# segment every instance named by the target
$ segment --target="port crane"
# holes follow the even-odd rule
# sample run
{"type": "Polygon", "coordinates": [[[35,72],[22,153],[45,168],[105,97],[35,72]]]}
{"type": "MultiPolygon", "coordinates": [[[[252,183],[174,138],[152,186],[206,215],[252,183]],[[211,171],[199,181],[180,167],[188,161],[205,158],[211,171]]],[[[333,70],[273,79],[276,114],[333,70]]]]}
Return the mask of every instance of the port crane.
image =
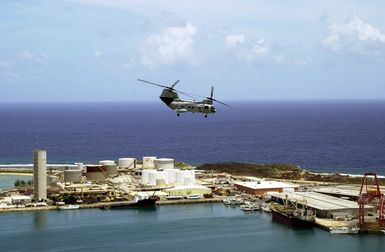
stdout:
{"type": "Polygon", "coordinates": [[[358,202],[359,206],[359,224],[361,229],[381,229],[385,226],[384,213],[384,195],[380,192],[379,181],[375,173],[365,173],[361,184],[358,202]],[[373,206],[378,213],[377,223],[373,223],[365,222],[365,205],[369,205],[369,204],[373,206]]]}
{"type": "Polygon", "coordinates": [[[212,114],[216,113],[216,109],[214,105],[214,101],[225,106],[232,108],[234,108],[218,100],[213,97],[214,91],[214,87],[211,87],[211,91],[210,96],[206,97],[198,95],[188,93],[180,91],[175,89],[175,86],[181,81],[177,80],[170,86],[168,86],[156,83],[141,79],[137,79],[139,81],[156,86],[164,88],[159,98],[165,103],[168,107],[176,112],[178,117],[182,113],[192,112],[193,113],[203,113],[207,119],[208,114],[212,114]],[[193,100],[183,100],[179,98],[178,94],[186,95],[186,96],[194,98],[193,100]],[[200,101],[195,100],[198,96],[204,99],[200,101]]]}

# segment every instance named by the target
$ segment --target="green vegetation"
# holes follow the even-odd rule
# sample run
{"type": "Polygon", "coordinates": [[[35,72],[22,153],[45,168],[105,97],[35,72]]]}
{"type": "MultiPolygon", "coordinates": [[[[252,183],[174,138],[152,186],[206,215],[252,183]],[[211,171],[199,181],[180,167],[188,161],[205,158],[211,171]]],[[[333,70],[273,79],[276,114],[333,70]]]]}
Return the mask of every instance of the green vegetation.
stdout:
{"type": "MultiPolygon", "coordinates": [[[[283,164],[264,164],[242,163],[230,162],[228,163],[222,163],[206,164],[196,167],[200,170],[205,170],[206,172],[225,173],[238,176],[251,176],[269,178],[278,179],[301,180],[306,181],[339,183],[344,184],[362,184],[362,177],[354,177],[347,175],[343,175],[336,173],[324,174],[307,172],[303,170],[297,165],[283,164]]],[[[385,179],[379,179],[380,185],[385,185],[385,179]]]]}
{"type": "Polygon", "coordinates": [[[28,180],[26,181],[19,179],[17,179],[14,184],[15,187],[22,187],[31,186],[32,184],[32,180],[28,180]]]}
{"type": "Polygon", "coordinates": [[[175,167],[177,167],[183,169],[190,169],[191,167],[192,166],[186,163],[182,162],[177,161],[179,162],[175,162],[175,167]]]}
{"type": "Polygon", "coordinates": [[[218,172],[223,172],[228,173],[233,175],[248,176],[275,177],[282,173],[286,173],[287,172],[299,174],[303,171],[299,166],[295,165],[285,164],[260,164],[246,163],[229,162],[225,163],[204,164],[196,168],[202,170],[218,172]]]}

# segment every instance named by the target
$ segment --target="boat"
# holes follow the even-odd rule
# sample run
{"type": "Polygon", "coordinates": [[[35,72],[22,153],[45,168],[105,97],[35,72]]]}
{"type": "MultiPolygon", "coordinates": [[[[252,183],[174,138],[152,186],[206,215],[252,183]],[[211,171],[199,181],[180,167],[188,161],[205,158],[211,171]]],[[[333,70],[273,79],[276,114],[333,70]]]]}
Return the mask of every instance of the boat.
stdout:
{"type": "Polygon", "coordinates": [[[292,225],[296,227],[305,228],[309,228],[313,227],[315,221],[315,217],[312,212],[306,209],[301,209],[295,208],[279,205],[271,205],[272,220],[280,222],[285,224],[292,225]]]}
{"type": "Polygon", "coordinates": [[[213,193],[206,193],[202,195],[204,196],[202,197],[207,198],[213,198],[214,197],[213,193]]]}
{"type": "Polygon", "coordinates": [[[252,204],[243,204],[239,206],[241,207],[240,208],[244,211],[252,211],[259,210],[252,204]]]}
{"type": "Polygon", "coordinates": [[[262,211],[270,213],[271,211],[271,210],[269,206],[270,205],[264,205],[260,207],[262,208],[261,209],[262,211]]]}
{"type": "Polygon", "coordinates": [[[170,200],[179,200],[184,199],[184,196],[180,195],[170,195],[165,197],[167,198],[165,199],[170,200]]]}
{"type": "Polygon", "coordinates": [[[233,205],[233,206],[237,204],[236,199],[233,197],[228,197],[225,199],[223,199],[223,203],[226,205],[233,205]]]}
{"type": "Polygon", "coordinates": [[[359,230],[360,229],[356,227],[352,227],[343,226],[339,227],[333,227],[329,228],[329,232],[332,234],[358,234],[359,230]]]}
{"type": "Polygon", "coordinates": [[[186,198],[190,200],[200,199],[200,195],[198,194],[191,194],[186,197],[186,198]]]}
{"type": "Polygon", "coordinates": [[[103,210],[112,209],[118,209],[137,208],[148,208],[155,207],[155,203],[159,200],[159,197],[153,195],[145,198],[139,197],[141,196],[136,195],[132,201],[116,202],[111,202],[107,204],[100,205],[99,208],[103,210]]]}
{"type": "Polygon", "coordinates": [[[58,209],[63,210],[75,210],[80,208],[80,206],[75,204],[70,204],[68,205],[62,205],[58,207],[58,209]]]}

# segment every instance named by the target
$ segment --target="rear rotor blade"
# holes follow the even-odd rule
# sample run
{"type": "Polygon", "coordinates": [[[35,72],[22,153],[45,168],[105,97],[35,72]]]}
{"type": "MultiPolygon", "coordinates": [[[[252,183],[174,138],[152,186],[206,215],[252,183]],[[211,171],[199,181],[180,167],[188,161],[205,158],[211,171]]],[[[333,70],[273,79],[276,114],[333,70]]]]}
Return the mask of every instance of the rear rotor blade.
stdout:
{"type": "Polygon", "coordinates": [[[214,97],[213,96],[214,88],[212,85],[211,90],[211,94],[210,98],[214,97]]]}
{"type": "Polygon", "coordinates": [[[233,109],[237,109],[236,108],[231,106],[216,99],[212,98],[210,99],[212,100],[223,105],[233,109]]]}
{"type": "Polygon", "coordinates": [[[172,90],[175,86],[176,85],[178,84],[180,80],[179,80],[175,81],[175,82],[171,87],[172,90]]]}
{"type": "Polygon", "coordinates": [[[170,88],[170,87],[163,85],[155,83],[140,79],[136,79],[139,81],[147,83],[153,85],[165,88],[170,88]]]}

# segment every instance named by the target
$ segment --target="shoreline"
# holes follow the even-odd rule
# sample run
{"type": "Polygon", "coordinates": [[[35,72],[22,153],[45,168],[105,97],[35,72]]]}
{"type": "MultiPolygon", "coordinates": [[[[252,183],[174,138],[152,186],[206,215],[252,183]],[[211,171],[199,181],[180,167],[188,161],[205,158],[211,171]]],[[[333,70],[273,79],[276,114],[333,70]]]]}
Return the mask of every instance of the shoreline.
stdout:
{"type": "Polygon", "coordinates": [[[25,176],[32,177],[33,175],[32,173],[24,172],[16,173],[18,172],[0,172],[0,176],[25,176]]]}
{"type": "MultiPolygon", "coordinates": [[[[0,165],[0,176],[3,175],[14,175],[29,176],[33,176],[33,172],[32,167],[26,168],[17,168],[9,166],[10,167],[4,167],[4,165],[0,165]]],[[[323,175],[328,176],[337,174],[343,176],[348,176],[352,178],[362,178],[365,176],[362,174],[340,173],[341,172],[326,172],[322,171],[322,172],[307,170],[303,170],[306,172],[316,175],[323,175]]],[[[385,175],[378,175],[377,173],[377,178],[385,179],[385,175]]],[[[57,164],[53,165],[53,166],[57,167],[62,165],[58,165],[57,164]]],[[[248,176],[246,175],[233,175],[236,176],[248,176]]],[[[57,170],[61,171],[63,170],[59,169],[57,170]]]]}
{"type": "MultiPolygon", "coordinates": [[[[205,198],[193,200],[186,199],[180,200],[163,200],[157,201],[155,205],[157,206],[168,205],[176,205],[197,204],[220,203],[221,203],[224,197],[218,197],[205,199],[205,198]]],[[[51,210],[70,211],[68,210],[61,210],[56,206],[39,206],[35,207],[16,207],[4,208],[0,208],[0,213],[19,212],[47,211],[51,210]]],[[[98,203],[88,204],[81,204],[77,210],[99,208],[99,206],[105,205],[109,203],[103,202],[96,202],[98,203]]],[[[125,203],[128,201],[116,201],[114,203],[125,203]]],[[[126,208],[129,209],[131,208],[126,208]]],[[[75,210],[70,210],[73,211],[75,210]]]]}

